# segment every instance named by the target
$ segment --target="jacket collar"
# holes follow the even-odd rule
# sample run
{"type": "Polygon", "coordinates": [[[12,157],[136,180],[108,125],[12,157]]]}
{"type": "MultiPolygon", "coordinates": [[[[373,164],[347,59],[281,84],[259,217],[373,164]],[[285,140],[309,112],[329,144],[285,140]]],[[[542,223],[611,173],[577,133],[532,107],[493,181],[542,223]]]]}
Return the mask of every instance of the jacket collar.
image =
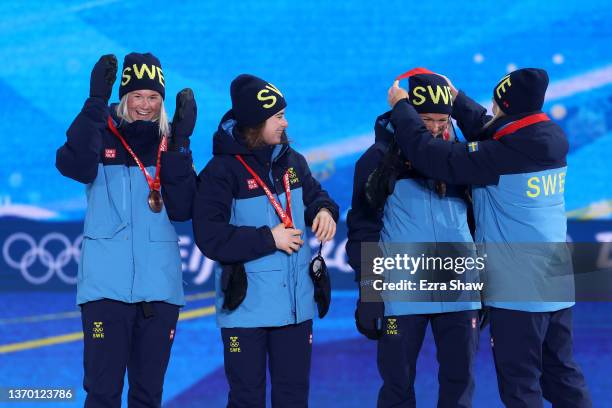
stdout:
{"type": "Polygon", "coordinates": [[[159,128],[158,122],[137,120],[138,121],[128,122],[119,118],[116,113],[116,108],[117,104],[112,104],[110,108],[110,114],[117,126],[118,131],[137,156],[145,155],[158,148],[160,139],[159,128]]]}

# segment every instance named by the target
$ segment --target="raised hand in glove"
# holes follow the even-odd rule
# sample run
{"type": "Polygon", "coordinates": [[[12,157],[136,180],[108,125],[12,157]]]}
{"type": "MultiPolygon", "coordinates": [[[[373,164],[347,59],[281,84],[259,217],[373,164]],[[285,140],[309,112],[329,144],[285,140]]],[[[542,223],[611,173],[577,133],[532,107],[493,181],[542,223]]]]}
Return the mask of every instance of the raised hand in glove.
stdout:
{"type": "Polygon", "coordinates": [[[195,126],[197,115],[197,107],[193,92],[190,88],[185,88],[178,93],[176,97],[176,108],[172,123],[172,137],[174,150],[184,152],[188,151],[189,147],[189,138],[193,132],[195,126]]]}
{"type": "Polygon", "coordinates": [[[112,88],[116,79],[118,66],[116,55],[108,54],[101,57],[95,65],[92,71],[90,79],[90,97],[97,97],[102,99],[107,103],[112,93],[112,88]]]}

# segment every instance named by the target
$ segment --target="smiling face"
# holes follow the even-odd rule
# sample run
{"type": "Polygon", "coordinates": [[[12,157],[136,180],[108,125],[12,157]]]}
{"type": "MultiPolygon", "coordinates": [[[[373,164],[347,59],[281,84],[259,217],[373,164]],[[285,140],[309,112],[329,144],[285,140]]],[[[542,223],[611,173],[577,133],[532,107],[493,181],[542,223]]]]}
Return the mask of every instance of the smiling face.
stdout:
{"type": "Polygon", "coordinates": [[[423,121],[426,127],[431,133],[435,137],[440,136],[447,129],[449,122],[449,114],[431,113],[423,113],[419,115],[423,121]]]}
{"type": "Polygon", "coordinates": [[[288,127],[288,122],[285,116],[285,109],[283,109],[277,113],[266,120],[263,128],[261,134],[261,138],[264,143],[268,145],[275,145],[281,143],[283,133],[288,127]]]}
{"type": "Polygon", "coordinates": [[[127,109],[129,117],[132,121],[141,120],[151,121],[158,118],[160,114],[162,101],[161,95],[158,92],[150,90],[136,90],[127,94],[127,109]]]}

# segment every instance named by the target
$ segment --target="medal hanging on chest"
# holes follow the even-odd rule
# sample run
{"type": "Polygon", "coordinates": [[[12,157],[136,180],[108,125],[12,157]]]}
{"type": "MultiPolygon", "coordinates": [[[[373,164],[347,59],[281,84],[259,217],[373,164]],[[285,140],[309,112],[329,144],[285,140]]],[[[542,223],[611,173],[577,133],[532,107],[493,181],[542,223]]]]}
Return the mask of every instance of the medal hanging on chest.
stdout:
{"type": "Polygon", "coordinates": [[[159,213],[163,208],[163,201],[161,193],[160,173],[161,165],[161,152],[167,150],[167,138],[164,134],[160,142],[157,154],[157,158],[155,176],[151,177],[147,170],[119,132],[110,116],[109,115],[107,122],[109,128],[112,132],[120,141],[124,147],[132,157],[144,175],[150,190],[147,199],[148,205],[152,212],[159,213]]]}
{"type": "Polygon", "coordinates": [[[160,191],[156,190],[152,190],[149,192],[148,199],[148,204],[150,208],[153,212],[157,213],[161,212],[161,211],[163,207],[163,200],[160,191]]]}
{"type": "Polygon", "coordinates": [[[252,175],[256,182],[264,191],[271,204],[276,211],[279,217],[285,226],[285,228],[294,228],[291,211],[291,192],[288,172],[284,173],[283,180],[287,203],[287,207],[285,211],[281,205],[272,194],[270,190],[264,182],[246,162],[239,154],[234,156],[241,162],[248,172],[252,175]]]}

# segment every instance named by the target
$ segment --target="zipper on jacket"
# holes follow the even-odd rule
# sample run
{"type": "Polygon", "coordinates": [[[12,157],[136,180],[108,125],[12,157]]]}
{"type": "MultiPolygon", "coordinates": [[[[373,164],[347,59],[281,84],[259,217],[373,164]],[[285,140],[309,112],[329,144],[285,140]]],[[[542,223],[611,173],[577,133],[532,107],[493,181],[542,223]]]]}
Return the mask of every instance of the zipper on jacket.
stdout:
{"type": "MultiPolygon", "coordinates": [[[[132,252],[131,256],[132,260],[132,282],[130,294],[130,302],[133,302],[133,295],[135,276],[136,271],[135,268],[135,260],[134,237],[134,218],[133,214],[134,208],[134,200],[132,200],[132,185],[131,180],[132,182],[130,167],[128,166],[127,168],[129,184],[130,201],[131,205],[130,208],[130,219],[129,224],[130,222],[131,240],[132,252]]],[[[148,239],[148,235],[146,238],[148,239]]]]}
{"type": "MultiPolygon", "coordinates": [[[[297,277],[295,273],[297,269],[296,263],[298,263],[300,249],[287,257],[286,261],[287,271],[287,287],[289,291],[291,309],[290,313],[291,315],[289,321],[294,325],[297,321],[297,299],[296,295],[297,287],[297,277]]],[[[272,183],[276,197],[280,205],[283,206],[283,204],[277,189],[277,180],[274,175],[273,166],[278,158],[288,150],[286,147],[275,159],[270,161],[269,178],[272,183]]],[[[273,212],[272,217],[277,216],[276,212],[270,203],[268,203],[268,212],[273,212]]],[[[285,194],[285,203],[284,208],[286,208],[287,198],[285,194]]],[[[292,217],[294,217],[293,210],[292,211],[292,217]]]]}
{"type": "Polygon", "coordinates": [[[125,177],[123,177],[122,180],[122,208],[125,215],[126,212],[126,186],[125,177]]]}

